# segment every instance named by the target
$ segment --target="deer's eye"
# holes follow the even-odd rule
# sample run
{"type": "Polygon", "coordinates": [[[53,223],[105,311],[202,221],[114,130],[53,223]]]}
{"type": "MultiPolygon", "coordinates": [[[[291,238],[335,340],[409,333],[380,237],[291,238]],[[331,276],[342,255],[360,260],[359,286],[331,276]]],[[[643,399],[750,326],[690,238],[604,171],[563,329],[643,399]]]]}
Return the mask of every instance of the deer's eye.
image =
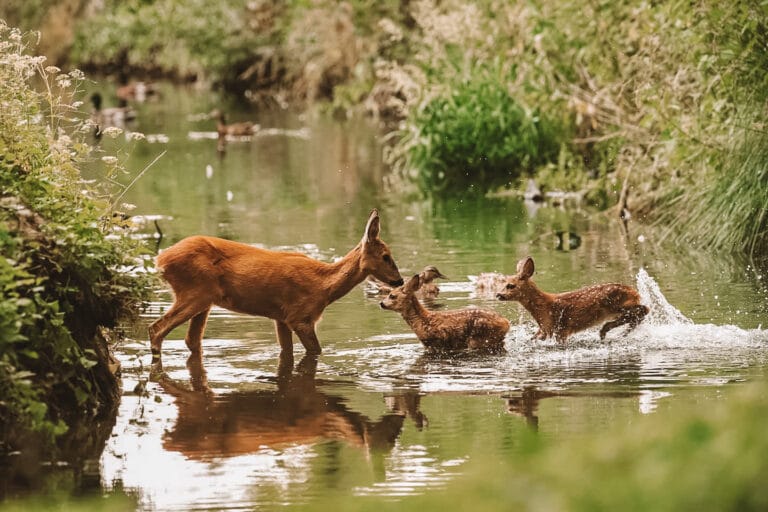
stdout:
{"type": "Polygon", "coordinates": [[[384,255],[383,256],[383,261],[387,263],[391,263],[392,261],[392,259],[390,255],[386,254],[384,255]]]}
{"type": "Polygon", "coordinates": [[[515,288],[516,286],[516,285],[511,283],[506,285],[506,289],[508,289],[510,290],[515,288]]]}
{"type": "Polygon", "coordinates": [[[396,295],[394,294],[389,294],[388,298],[393,300],[396,299],[396,295]]]}

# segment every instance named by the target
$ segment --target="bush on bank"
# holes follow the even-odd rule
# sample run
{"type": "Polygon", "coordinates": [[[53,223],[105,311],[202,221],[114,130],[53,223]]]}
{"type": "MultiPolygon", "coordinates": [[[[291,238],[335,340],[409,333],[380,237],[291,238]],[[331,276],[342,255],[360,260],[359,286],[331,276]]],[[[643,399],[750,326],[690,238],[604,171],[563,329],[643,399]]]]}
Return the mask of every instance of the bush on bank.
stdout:
{"type": "Polygon", "coordinates": [[[88,418],[119,400],[119,382],[116,375],[119,366],[111,358],[103,329],[115,327],[119,320],[132,314],[145,293],[145,284],[125,271],[137,266],[138,244],[110,228],[110,194],[81,179],[79,167],[92,152],[84,141],[91,128],[68,100],[83,76],[77,71],[66,73],[45,64],[45,58],[26,55],[27,37],[0,21],[0,201],[0,419],[0,448],[13,447],[17,435],[32,431],[49,441],[65,431],[70,420],[88,418]]]}
{"type": "MultiPolygon", "coordinates": [[[[420,48],[405,65],[389,67],[388,76],[402,76],[400,83],[416,82],[418,90],[405,112],[405,127],[391,154],[395,163],[400,164],[415,142],[411,134],[421,134],[434,120],[423,114],[424,104],[454,94],[446,88],[466,75],[467,63],[506,62],[516,73],[502,82],[511,97],[522,104],[533,105],[568,135],[557,156],[530,172],[547,188],[590,189],[607,199],[602,207],[621,202],[643,220],[674,227],[670,234],[681,241],[724,250],[739,250],[755,256],[768,254],[765,234],[768,230],[768,189],[759,160],[766,153],[765,120],[767,114],[768,6],[755,1],[739,2],[584,2],[565,4],[548,0],[525,2],[480,1],[471,3],[426,1],[414,4],[413,12],[416,28],[408,33],[410,47],[420,48]]],[[[409,159],[403,169],[421,180],[446,164],[444,160],[409,159]]],[[[419,150],[434,155],[444,155],[453,143],[452,136],[428,141],[440,146],[419,150]]],[[[503,149],[505,137],[494,137],[495,149],[503,149]]],[[[463,136],[458,126],[453,129],[457,137],[463,136]]]]}

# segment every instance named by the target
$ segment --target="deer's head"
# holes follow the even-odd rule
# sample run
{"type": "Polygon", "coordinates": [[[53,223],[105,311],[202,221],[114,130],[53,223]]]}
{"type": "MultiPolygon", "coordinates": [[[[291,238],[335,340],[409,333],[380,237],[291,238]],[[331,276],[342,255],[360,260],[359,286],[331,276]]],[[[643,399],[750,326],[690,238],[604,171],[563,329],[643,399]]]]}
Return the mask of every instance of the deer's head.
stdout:
{"type": "Polygon", "coordinates": [[[531,287],[531,283],[530,279],[535,270],[533,258],[527,257],[518,262],[517,267],[517,273],[506,278],[505,283],[500,292],[496,294],[496,299],[507,301],[514,300],[518,300],[526,294],[531,287]]]}
{"type": "Polygon", "coordinates": [[[422,283],[419,275],[417,273],[403,285],[392,290],[380,303],[381,308],[398,312],[402,312],[406,310],[411,302],[414,298],[414,294],[418,290],[422,283]]]}
{"type": "Polygon", "coordinates": [[[375,208],[370,214],[361,243],[361,258],[360,267],[366,275],[372,275],[379,280],[393,286],[399,286],[403,284],[403,280],[398,269],[396,264],[386,243],[379,238],[380,228],[380,220],[378,212],[375,208]]]}

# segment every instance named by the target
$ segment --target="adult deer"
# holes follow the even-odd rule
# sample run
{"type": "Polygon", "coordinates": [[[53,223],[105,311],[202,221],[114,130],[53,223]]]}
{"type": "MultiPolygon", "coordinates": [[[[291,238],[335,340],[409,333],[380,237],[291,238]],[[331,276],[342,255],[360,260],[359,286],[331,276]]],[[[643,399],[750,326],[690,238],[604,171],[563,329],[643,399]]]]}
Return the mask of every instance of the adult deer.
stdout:
{"type": "Polygon", "coordinates": [[[629,286],[613,283],[601,284],[585,287],[574,291],[552,294],[544,292],[537,287],[531,278],[534,272],[534,260],[528,257],[518,262],[516,274],[507,277],[505,286],[497,295],[498,300],[514,300],[519,302],[536,319],[539,329],[534,338],[543,339],[554,336],[558,342],[564,342],[572,334],[606,321],[600,330],[600,339],[604,339],[608,331],[621,325],[628,324],[628,330],[634,329],[650,311],[647,306],[640,304],[640,297],[637,291],[629,286]]]}
{"type": "Polygon", "coordinates": [[[387,245],[379,238],[380,222],[378,211],[374,209],[370,214],[361,242],[336,263],[324,263],[300,253],[272,251],[214,237],[194,236],[185,238],[157,256],[157,268],[173,290],[175,301],[169,310],[149,327],[152,355],[155,362],[160,360],[163,339],[171,330],[190,320],[185,342],[193,354],[202,353],[201,343],[210,309],[214,305],[245,314],[267,317],[275,321],[277,338],[283,352],[293,352],[292,333],[296,333],[308,353],[321,353],[321,347],[315,331],[315,325],[328,305],[346,294],[369,275],[395,286],[402,284],[403,280],[387,245]]]}

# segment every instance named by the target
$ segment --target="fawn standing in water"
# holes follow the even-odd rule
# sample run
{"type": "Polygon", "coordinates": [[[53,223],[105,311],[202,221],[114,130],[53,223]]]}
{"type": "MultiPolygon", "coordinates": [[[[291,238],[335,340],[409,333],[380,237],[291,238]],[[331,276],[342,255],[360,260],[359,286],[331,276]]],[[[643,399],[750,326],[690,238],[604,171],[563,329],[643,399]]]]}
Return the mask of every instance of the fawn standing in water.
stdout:
{"type": "Polygon", "coordinates": [[[421,277],[417,274],[407,281],[403,286],[393,289],[387,297],[379,303],[382,308],[399,312],[414,331],[419,339],[427,348],[437,351],[445,351],[465,349],[479,349],[494,352],[502,351],[504,346],[504,338],[510,326],[509,321],[495,312],[474,308],[451,311],[430,312],[423,306],[415,295],[421,285],[421,277]]]}
{"type": "Polygon", "coordinates": [[[517,263],[517,274],[508,276],[503,290],[495,296],[500,300],[512,300],[520,302],[536,321],[539,329],[534,338],[544,339],[554,336],[558,342],[564,342],[572,334],[606,321],[600,330],[600,340],[604,339],[608,331],[621,325],[628,324],[628,331],[634,329],[648,313],[648,307],[641,304],[638,292],[629,286],[614,283],[589,286],[574,291],[552,294],[541,291],[530,278],[534,272],[534,260],[528,257],[517,263]]]}

